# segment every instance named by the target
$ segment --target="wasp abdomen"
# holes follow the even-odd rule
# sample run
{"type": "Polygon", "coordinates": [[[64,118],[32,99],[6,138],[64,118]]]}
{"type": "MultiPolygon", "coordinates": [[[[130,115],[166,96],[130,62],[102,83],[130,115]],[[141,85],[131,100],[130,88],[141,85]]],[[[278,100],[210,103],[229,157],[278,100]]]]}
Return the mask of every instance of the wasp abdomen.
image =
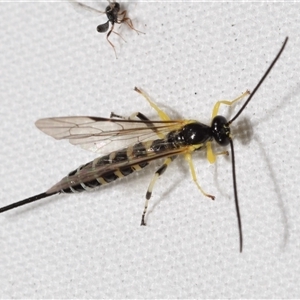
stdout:
{"type": "Polygon", "coordinates": [[[130,157],[134,157],[138,158],[147,157],[148,153],[147,154],[146,146],[142,143],[138,143],[131,147],[125,148],[119,151],[112,152],[108,155],[98,158],[70,172],[61,182],[66,182],[68,187],[64,187],[59,191],[66,193],[82,192],[86,190],[88,191],[102,185],[110,183],[118,179],[129,175],[134,172],[142,169],[149,164],[146,160],[136,164],[130,165],[130,157]],[[89,173],[94,173],[94,178],[90,178],[89,173]],[[93,172],[98,169],[101,172],[93,172]],[[120,167],[110,167],[118,165],[120,167]]]}

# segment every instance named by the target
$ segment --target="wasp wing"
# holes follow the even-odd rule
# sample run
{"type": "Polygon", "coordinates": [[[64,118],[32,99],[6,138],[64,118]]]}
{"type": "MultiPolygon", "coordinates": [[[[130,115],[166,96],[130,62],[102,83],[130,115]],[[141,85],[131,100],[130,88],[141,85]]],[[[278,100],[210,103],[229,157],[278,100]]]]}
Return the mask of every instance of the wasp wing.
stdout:
{"type": "Polygon", "coordinates": [[[123,148],[130,145],[147,140],[151,140],[164,137],[166,135],[171,131],[181,129],[188,121],[183,120],[179,121],[164,121],[132,120],[115,119],[85,116],[71,117],[67,117],[47,118],[38,120],[35,124],[40,130],[56,139],[68,139],[71,144],[78,145],[87,150],[98,153],[110,152],[119,148],[123,148]]]}

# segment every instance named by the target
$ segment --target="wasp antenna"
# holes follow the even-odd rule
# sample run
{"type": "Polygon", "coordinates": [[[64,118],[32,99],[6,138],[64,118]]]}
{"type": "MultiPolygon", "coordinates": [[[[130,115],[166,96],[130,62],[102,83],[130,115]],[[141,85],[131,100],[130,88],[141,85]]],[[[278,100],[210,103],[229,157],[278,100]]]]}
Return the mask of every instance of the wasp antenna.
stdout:
{"type": "Polygon", "coordinates": [[[52,193],[48,194],[46,193],[42,193],[40,194],[39,194],[29,198],[16,202],[1,208],[0,209],[0,213],[13,209],[17,207],[22,206],[29,203],[45,198],[53,195],[57,193],[52,193]]]}
{"type": "Polygon", "coordinates": [[[272,69],[279,58],[285,47],[288,40],[288,38],[287,36],[280,50],[275,58],[263,76],[248,98],[247,100],[238,112],[227,124],[229,125],[238,118],[238,117],[248,104],[254,95],[266,78],[272,69]]]}
{"type": "MultiPolygon", "coordinates": [[[[243,246],[243,240],[242,227],[240,214],[239,207],[237,191],[236,176],[235,167],[235,163],[234,148],[232,139],[229,139],[230,143],[232,158],[232,172],[233,180],[234,196],[235,200],[236,212],[237,216],[239,233],[240,245],[240,252],[242,252],[243,246]]],[[[279,58],[285,47],[288,40],[287,36],[280,50],[263,76],[250,95],[247,100],[241,108],[237,113],[226,125],[228,126],[237,119],[242,112],[248,104],[254,95],[266,78],[272,69],[279,58]]]]}
{"type": "Polygon", "coordinates": [[[239,207],[237,191],[236,177],[235,168],[235,161],[234,150],[233,141],[230,139],[231,152],[232,168],[233,183],[234,191],[235,204],[236,208],[236,212],[237,216],[239,233],[240,245],[240,252],[242,252],[243,246],[243,242],[242,227],[240,214],[239,207]]]}

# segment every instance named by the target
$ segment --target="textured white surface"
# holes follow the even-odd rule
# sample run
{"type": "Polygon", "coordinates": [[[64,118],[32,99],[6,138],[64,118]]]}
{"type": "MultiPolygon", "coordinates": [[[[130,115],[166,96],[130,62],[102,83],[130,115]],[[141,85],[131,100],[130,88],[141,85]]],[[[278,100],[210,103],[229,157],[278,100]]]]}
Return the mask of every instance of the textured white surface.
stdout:
{"type": "MultiPolygon", "coordinates": [[[[156,3],[125,4],[136,28],[147,33],[140,36],[123,25],[120,29],[126,43],[115,35],[111,36],[119,58],[115,59],[113,51],[102,35],[96,32],[95,27],[106,20],[104,15],[96,16],[85,11],[81,13],[68,3],[0,3],[0,118],[1,122],[0,175],[2,186],[0,193],[0,206],[43,192],[67,173],[96,156],[64,142],[57,142],[35,129],[34,122],[41,117],[72,115],[94,115],[108,117],[111,111],[126,115],[138,110],[153,118],[155,114],[138,94],[133,91],[134,86],[141,87],[173,117],[190,118],[209,123],[212,106],[219,99],[232,99],[247,89],[253,89],[275,56],[286,36],[290,37],[286,50],[253,100],[234,126],[238,187],[244,234],[244,253],[239,255],[237,225],[233,197],[230,159],[222,157],[211,167],[200,152],[193,155],[199,181],[203,188],[217,197],[214,202],[204,198],[190,179],[189,170],[183,159],[177,160],[157,183],[151,201],[147,227],[139,227],[146,189],[156,166],[92,193],[56,196],[0,215],[0,298],[284,298],[299,298],[300,256],[299,146],[300,48],[298,12],[300,4],[282,3],[156,3]]],[[[90,4],[104,10],[107,2],[90,4]]],[[[220,111],[228,116],[236,111],[225,108],[220,111]]]]}

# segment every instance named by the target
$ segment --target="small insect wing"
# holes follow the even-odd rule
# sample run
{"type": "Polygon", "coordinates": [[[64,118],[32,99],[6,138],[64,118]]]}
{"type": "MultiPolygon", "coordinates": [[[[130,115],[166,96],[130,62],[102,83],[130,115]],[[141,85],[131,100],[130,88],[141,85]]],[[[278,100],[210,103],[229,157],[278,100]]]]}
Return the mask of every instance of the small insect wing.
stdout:
{"type": "Polygon", "coordinates": [[[103,11],[101,11],[85,4],[80,2],[78,2],[75,0],[69,0],[69,1],[73,6],[74,8],[77,12],[82,13],[84,11],[91,13],[97,14],[97,15],[101,14],[105,14],[105,12],[103,11]]]}

